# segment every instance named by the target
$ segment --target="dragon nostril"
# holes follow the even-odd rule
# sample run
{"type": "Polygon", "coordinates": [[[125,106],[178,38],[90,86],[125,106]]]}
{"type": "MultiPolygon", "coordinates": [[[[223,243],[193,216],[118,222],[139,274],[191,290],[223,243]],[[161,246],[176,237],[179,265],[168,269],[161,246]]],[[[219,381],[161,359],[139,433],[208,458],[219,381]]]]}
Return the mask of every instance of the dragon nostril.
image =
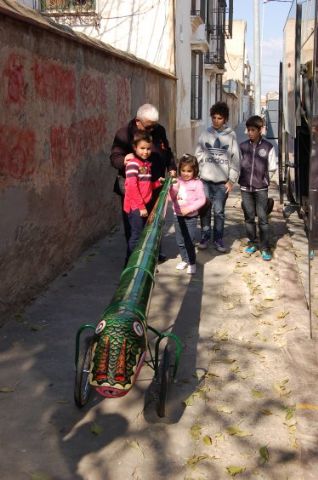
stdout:
{"type": "Polygon", "coordinates": [[[97,349],[98,349],[97,354],[97,364],[95,370],[94,368],[94,372],[93,379],[100,383],[106,381],[108,377],[109,352],[110,346],[110,341],[108,336],[100,338],[97,349]]]}
{"type": "Polygon", "coordinates": [[[115,380],[117,381],[121,381],[122,382],[126,380],[126,339],[124,339],[119,356],[118,357],[116,368],[115,380]]]}

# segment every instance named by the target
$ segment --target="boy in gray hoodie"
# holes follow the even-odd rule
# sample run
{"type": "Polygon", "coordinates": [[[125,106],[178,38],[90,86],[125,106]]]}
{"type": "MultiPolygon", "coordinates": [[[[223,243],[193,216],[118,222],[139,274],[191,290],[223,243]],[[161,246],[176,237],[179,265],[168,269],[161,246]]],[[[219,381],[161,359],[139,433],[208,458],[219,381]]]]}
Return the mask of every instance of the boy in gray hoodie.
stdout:
{"type": "Polygon", "coordinates": [[[216,250],[222,253],[226,253],[226,249],[224,245],[223,240],[225,217],[224,211],[227,198],[238,178],[240,167],[240,152],[235,133],[230,127],[225,127],[229,117],[229,109],[226,103],[222,102],[218,102],[211,107],[210,112],[213,125],[200,135],[195,153],[199,166],[200,179],[202,180],[207,198],[211,201],[211,207],[207,209],[201,217],[201,240],[198,248],[204,249],[207,248],[211,237],[211,209],[213,208],[214,219],[213,226],[213,240],[216,250]]]}

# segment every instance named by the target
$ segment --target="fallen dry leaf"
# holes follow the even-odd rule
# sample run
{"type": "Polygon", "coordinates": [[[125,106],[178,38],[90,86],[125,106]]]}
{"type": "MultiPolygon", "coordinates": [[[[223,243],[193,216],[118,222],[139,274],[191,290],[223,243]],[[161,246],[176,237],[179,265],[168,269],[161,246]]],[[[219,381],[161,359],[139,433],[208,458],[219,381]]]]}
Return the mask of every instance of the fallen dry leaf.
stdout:
{"type": "Polygon", "coordinates": [[[255,398],[262,398],[264,397],[264,393],[259,390],[255,389],[253,389],[252,388],[251,393],[254,399],[255,398]]]}
{"type": "Polygon", "coordinates": [[[43,472],[36,472],[31,474],[31,480],[53,480],[53,478],[49,475],[43,472]]]}
{"type": "Polygon", "coordinates": [[[195,394],[191,394],[187,399],[182,402],[185,406],[192,406],[194,402],[195,396],[196,396],[195,394]]]}
{"type": "Polygon", "coordinates": [[[207,435],[205,435],[202,440],[203,440],[204,444],[209,446],[212,445],[213,442],[211,436],[207,435]]]}
{"type": "Polygon", "coordinates": [[[246,468],[247,467],[233,466],[229,466],[225,468],[229,474],[234,477],[235,476],[241,473],[245,472],[246,468]]]}
{"type": "Polygon", "coordinates": [[[287,386],[286,386],[289,381],[289,379],[285,379],[280,382],[273,385],[274,390],[281,396],[289,396],[291,392],[291,391],[287,389],[287,386]]]}
{"type": "Polygon", "coordinates": [[[232,303],[226,303],[224,306],[225,310],[231,310],[235,308],[234,304],[232,303]]]}
{"type": "Polygon", "coordinates": [[[316,404],[301,403],[297,403],[296,405],[296,409],[307,410],[313,410],[317,411],[318,409],[318,405],[316,404]]]}
{"type": "Polygon", "coordinates": [[[227,433],[232,436],[244,437],[248,436],[252,436],[252,434],[246,431],[241,430],[240,428],[234,425],[226,428],[227,433]]]}
{"type": "Polygon", "coordinates": [[[132,440],[134,441],[129,441],[127,442],[130,447],[134,448],[139,451],[139,452],[143,457],[145,456],[143,450],[140,445],[138,441],[136,440],[132,440]]]}
{"type": "Polygon", "coordinates": [[[263,409],[260,411],[263,415],[268,415],[266,416],[272,415],[272,411],[268,409],[263,409]]]}
{"type": "Polygon", "coordinates": [[[207,455],[195,455],[191,457],[187,460],[187,465],[190,467],[194,468],[198,463],[209,458],[209,456],[207,455]]]}
{"type": "Polygon", "coordinates": [[[293,407],[287,407],[286,409],[286,413],[285,418],[287,421],[291,419],[291,417],[292,419],[295,413],[295,406],[291,406],[293,407]]]}
{"type": "Polygon", "coordinates": [[[227,331],[225,330],[219,330],[221,331],[217,331],[214,336],[214,339],[218,341],[228,341],[229,337],[229,335],[227,331]]]}
{"type": "Polygon", "coordinates": [[[262,464],[264,464],[268,462],[269,460],[269,452],[267,446],[264,446],[260,448],[259,451],[261,458],[262,464]]]}
{"type": "Polygon", "coordinates": [[[99,435],[103,432],[103,427],[102,427],[95,422],[91,425],[90,430],[92,434],[93,432],[93,434],[98,436],[99,435]]]}
{"type": "Polygon", "coordinates": [[[199,440],[199,439],[201,435],[201,425],[197,424],[196,424],[191,427],[190,432],[191,437],[195,440],[199,440]]]}
{"type": "Polygon", "coordinates": [[[11,387],[5,386],[4,387],[0,387],[0,393],[11,393],[15,391],[15,389],[11,387]]]}
{"type": "Polygon", "coordinates": [[[220,405],[216,407],[217,412],[225,413],[228,414],[232,414],[232,410],[233,411],[229,406],[222,405],[220,405]]]}

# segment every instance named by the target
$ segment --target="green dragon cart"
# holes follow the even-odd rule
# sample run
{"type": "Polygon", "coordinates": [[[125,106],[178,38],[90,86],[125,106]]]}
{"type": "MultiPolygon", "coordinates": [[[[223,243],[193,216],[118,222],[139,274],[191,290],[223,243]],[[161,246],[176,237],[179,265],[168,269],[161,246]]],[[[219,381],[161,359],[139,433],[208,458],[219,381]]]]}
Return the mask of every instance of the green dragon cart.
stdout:
{"type": "Polygon", "coordinates": [[[126,267],[121,274],[119,286],[116,291],[109,306],[105,310],[97,326],[86,324],[80,327],[76,336],[75,363],[76,370],[74,394],[75,402],[78,407],[82,407],[87,404],[91,390],[95,389],[100,395],[110,398],[116,398],[126,395],[135,383],[144,361],[153,368],[155,377],[159,387],[158,416],[165,417],[165,407],[169,382],[175,378],[182,349],[180,340],[174,333],[161,333],[147,324],[147,317],[158,259],[161,236],[166,212],[168,193],[172,179],[168,178],[164,184],[156,204],[149,217],[139,242],[132,254],[126,267]],[[147,333],[149,329],[157,336],[153,353],[150,348],[147,333]],[[81,341],[82,332],[89,330],[93,333],[81,341]],[[164,339],[165,346],[162,353],[161,343],[164,339]],[[175,345],[174,349],[169,348],[172,340],[175,345]],[[148,350],[150,360],[145,359],[148,350]]]}

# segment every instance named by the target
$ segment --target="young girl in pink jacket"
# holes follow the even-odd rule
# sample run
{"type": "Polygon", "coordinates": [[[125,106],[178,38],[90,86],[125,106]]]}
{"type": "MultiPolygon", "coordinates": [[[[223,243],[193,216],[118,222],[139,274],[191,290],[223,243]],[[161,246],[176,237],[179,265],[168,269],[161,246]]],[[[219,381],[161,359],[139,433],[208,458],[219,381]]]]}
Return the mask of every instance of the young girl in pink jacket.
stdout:
{"type": "Polygon", "coordinates": [[[184,154],[179,161],[178,166],[178,175],[177,182],[172,185],[170,191],[170,197],[172,201],[175,218],[175,226],[176,240],[179,250],[181,258],[181,262],[176,267],[177,270],[183,270],[187,267],[187,273],[191,275],[196,273],[196,254],[194,244],[198,218],[199,214],[198,210],[205,204],[206,200],[203,184],[198,177],[199,168],[196,157],[188,154],[184,154]]]}

